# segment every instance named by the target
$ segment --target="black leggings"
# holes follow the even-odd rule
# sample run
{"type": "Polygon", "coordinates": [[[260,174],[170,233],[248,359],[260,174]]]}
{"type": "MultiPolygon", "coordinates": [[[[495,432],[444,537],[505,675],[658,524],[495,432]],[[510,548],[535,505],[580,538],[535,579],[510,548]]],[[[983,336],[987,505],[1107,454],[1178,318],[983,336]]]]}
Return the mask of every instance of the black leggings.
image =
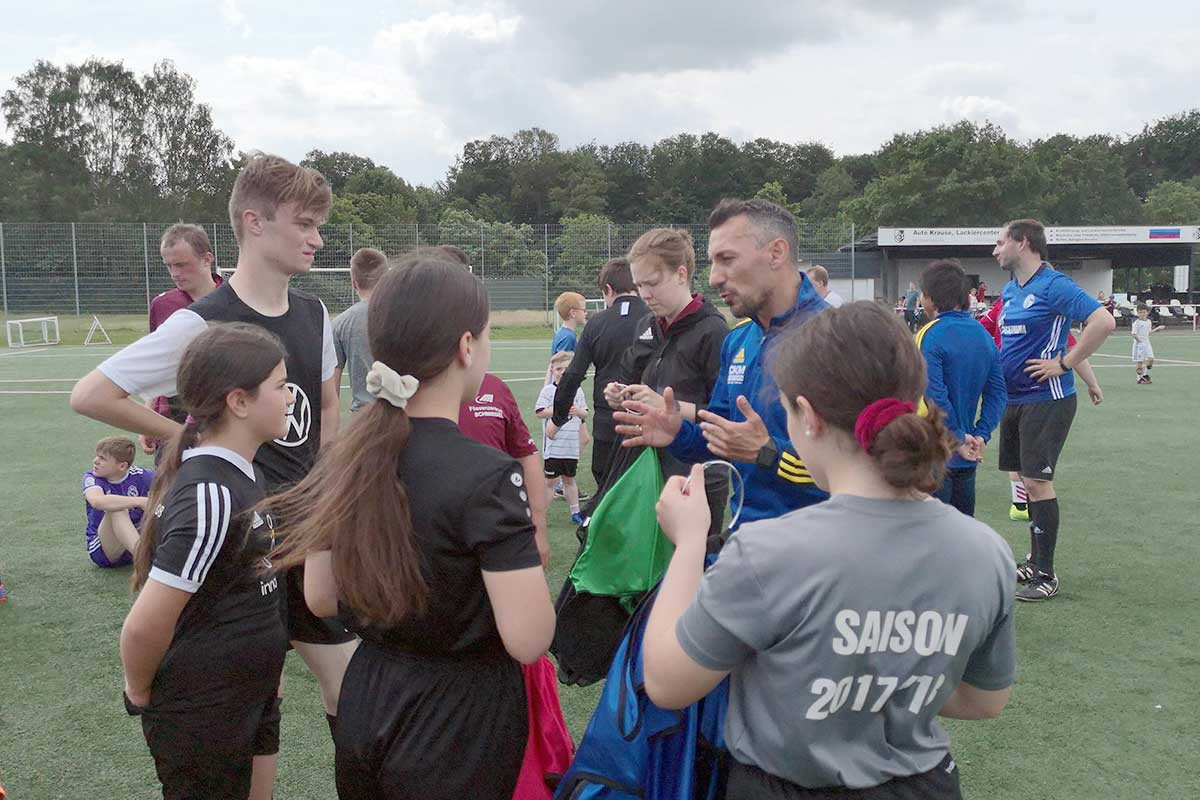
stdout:
{"type": "Polygon", "coordinates": [[[926,772],[915,775],[895,778],[877,786],[861,789],[852,789],[844,787],[806,788],[773,775],[753,766],[730,759],[725,800],[961,800],[958,767],[948,754],[939,765],[926,772]]]}

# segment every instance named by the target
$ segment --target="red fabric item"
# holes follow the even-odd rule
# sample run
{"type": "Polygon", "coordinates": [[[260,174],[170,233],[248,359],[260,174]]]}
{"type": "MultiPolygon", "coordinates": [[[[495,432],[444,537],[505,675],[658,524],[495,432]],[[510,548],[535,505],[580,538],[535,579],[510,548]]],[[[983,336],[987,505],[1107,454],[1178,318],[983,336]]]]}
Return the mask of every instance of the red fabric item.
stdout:
{"type": "Polygon", "coordinates": [[[703,304],[703,296],[698,293],[692,293],[692,299],[680,312],[673,320],[669,322],[663,318],[659,318],[659,323],[663,333],[665,334],[671,326],[676,324],[685,318],[699,311],[703,304]]]}
{"type": "Polygon", "coordinates": [[[991,334],[998,350],[1001,346],[1001,335],[998,324],[999,317],[1003,303],[1002,299],[998,299],[988,311],[982,316],[979,319],[980,324],[991,334]]]}
{"type": "Polygon", "coordinates": [[[870,452],[878,435],[887,425],[900,416],[916,412],[916,406],[909,402],[901,401],[895,398],[883,398],[868,405],[860,414],[856,422],[854,432],[857,440],[864,451],[870,452]]]}
{"type": "Polygon", "coordinates": [[[505,382],[493,374],[485,373],[478,393],[473,401],[461,404],[458,424],[461,432],[470,438],[504,452],[517,460],[536,452],[537,448],[524,422],[514,396],[505,382]]]}
{"type": "MultiPolygon", "coordinates": [[[[189,306],[195,301],[191,296],[177,288],[160,294],[151,301],[149,311],[150,332],[155,330],[172,314],[176,311],[189,306]]],[[[214,274],[213,279],[216,286],[220,286],[224,281],[222,277],[214,274]]]]}
{"type": "MultiPolygon", "coordinates": [[[[174,312],[189,306],[195,301],[191,296],[177,288],[160,294],[151,301],[149,308],[149,332],[153,332],[174,312]]],[[[160,396],[154,399],[154,411],[162,416],[169,416],[169,406],[168,397],[160,396]]],[[[213,279],[216,286],[220,286],[224,281],[222,277],[214,274],[213,279]]]]}
{"type": "Polygon", "coordinates": [[[529,734],[521,770],[513,796],[514,800],[551,800],[554,792],[547,783],[547,776],[559,777],[565,773],[573,759],[574,745],[566,727],[558,696],[555,667],[548,657],[544,656],[533,664],[523,666],[529,716],[529,734]]]}

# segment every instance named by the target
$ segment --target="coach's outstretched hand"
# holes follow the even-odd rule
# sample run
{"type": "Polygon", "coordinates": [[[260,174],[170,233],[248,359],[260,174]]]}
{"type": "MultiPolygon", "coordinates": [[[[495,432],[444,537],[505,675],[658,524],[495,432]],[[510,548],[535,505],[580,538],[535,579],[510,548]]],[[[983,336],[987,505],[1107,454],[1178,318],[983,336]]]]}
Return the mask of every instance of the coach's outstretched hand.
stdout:
{"type": "Polygon", "coordinates": [[[761,417],[751,406],[745,396],[739,395],[736,402],[746,421],[735,422],[703,409],[697,412],[702,432],[710,451],[716,456],[732,461],[748,463],[754,463],[759,452],[770,440],[770,435],[761,417]]]}
{"type": "Polygon", "coordinates": [[[627,447],[648,446],[653,447],[664,447],[670,445],[682,427],[682,418],[671,387],[667,387],[663,393],[663,408],[657,407],[641,401],[628,400],[623,403],[624,411],[614,412],[613,416],[616,423],[615,432],[627,438],[622,441],[622,446],[627,447]]]}

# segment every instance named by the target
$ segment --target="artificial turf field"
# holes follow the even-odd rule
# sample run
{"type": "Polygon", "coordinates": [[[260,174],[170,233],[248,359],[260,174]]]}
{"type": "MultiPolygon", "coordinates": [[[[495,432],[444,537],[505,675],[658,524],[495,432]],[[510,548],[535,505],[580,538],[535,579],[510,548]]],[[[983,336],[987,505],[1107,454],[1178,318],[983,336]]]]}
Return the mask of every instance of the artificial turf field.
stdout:
{"type": "MultiPolygon", "coordinates": [[[[1193,412],[1200,389],[1200,335],[1182,332],[1157,333],[1153,341],[1159,360],[1151,387],[1134,385],[1128,331],[1121,328],[1093,360],[1106,396],[1100,408],[1081,402],[1057,481],[1063,520],[1057,563],[1062,591],[1052,602],[1017,605],[1019,674],[1011,702],[999,720],[947,723],[966,796],[974,798],[1200,798],[1200,742],[1197,737],[1200,596],[1196,578],[1200,555],[1194,482],[1200,468],[1193,412]]],[[[63,798],[152,798],[160,795],[138,722],[123,713],[117,636],[130,603],[127,572],[94,569],[85,553],[80,478],[90,464],[94,442],[111,431],[68,411],[70,385],[115,348],[56,347],[0,353],[0,575],[11,596],[0,608],[0,782],[12,800],[63,798]]],[[[289,658],[277,798],[334,798],[331,745],[315,682],[295,655],[289,658]]],[[[495,331],[491,370],[510,382],[529,423],[547,362],[549,331],[495,331]]],[[[978,516],[1006,537],[1019,557],[1028,547],[1027,527],[1007,519],[1009,483],[996,469],[994,445],[978,475],[978,516]]],[[[551,591],[556,596],[577,547],[564,502],[550,505],[551,591]]],[[[560,689],[567,722],[578,740],[600,693],[595,687],[560,689]]],[[[116,342],[136,337],[140,324],[126,318],[107,321],[116,342]]],[[[88,321],[65,319],[64,340],[79,342],[88,321]]],[[[593,489],[585,457],[580,472],[585,489],[593,489]]]]}

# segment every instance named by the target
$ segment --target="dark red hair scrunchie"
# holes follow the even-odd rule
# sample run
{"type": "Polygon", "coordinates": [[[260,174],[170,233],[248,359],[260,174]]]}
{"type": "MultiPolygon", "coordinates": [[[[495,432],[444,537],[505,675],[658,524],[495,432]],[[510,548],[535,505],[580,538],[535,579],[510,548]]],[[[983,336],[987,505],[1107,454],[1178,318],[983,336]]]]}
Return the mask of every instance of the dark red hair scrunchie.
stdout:
{"type": "Polygon", "coordinates": [[[870,452],[879,433],[894,420],[902,415],[916,412],[916,405],[889,397],[877,400],[864,408],[857,419],[854,431],[855,437],[864,451],[870,452]]]}

